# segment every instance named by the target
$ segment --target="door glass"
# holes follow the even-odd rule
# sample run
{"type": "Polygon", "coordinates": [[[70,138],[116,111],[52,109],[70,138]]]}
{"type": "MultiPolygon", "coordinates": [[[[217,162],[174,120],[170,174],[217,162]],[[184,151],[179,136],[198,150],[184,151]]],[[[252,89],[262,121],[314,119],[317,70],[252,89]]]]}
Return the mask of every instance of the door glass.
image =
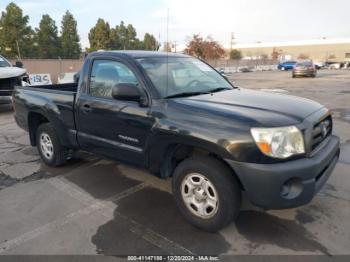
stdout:
{"type": "Polygon", "coordinates": [[[103,97],[112,97],[112,90],[115,85],[122,83],[130,83],[134,84],[138,87],[138,82],[133,72],[125,65],[119,62],[108,60],[94,60],[90,78],[90,93],[92,96],[103,97]]]}

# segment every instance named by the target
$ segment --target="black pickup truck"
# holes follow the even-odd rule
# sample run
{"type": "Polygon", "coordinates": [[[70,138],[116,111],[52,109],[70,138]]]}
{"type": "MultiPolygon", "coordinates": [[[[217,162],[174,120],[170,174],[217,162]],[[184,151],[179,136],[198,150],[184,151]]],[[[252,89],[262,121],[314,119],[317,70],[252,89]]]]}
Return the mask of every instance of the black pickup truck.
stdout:
{"type": "Polygon", "coordinates": [[[184,217],[192,224],[207,231],[219,230],[236,218],[240,210],[242,190],[253,204],[268,209],[278,209],[295,207],[308,203],[326,182],[333,170],[339,157],[339,139],[332,134],[332,118],[329,110],[313,101],[288,95],[249,90],[236,87],[205,62],[185,55],[156,52],[130,51],[94,52],[87,57],[81,70],[76,84],[54,85],[38,87],[17,87],[13,95],[15,118],[19,126],[28,131],[32,145],[37,146],[42,159],[48,166],[62,166],[72,152],[80,149],[147,169],[153,174],[162,178],[172,177],[172,188],[175,201],[184,217]]]}

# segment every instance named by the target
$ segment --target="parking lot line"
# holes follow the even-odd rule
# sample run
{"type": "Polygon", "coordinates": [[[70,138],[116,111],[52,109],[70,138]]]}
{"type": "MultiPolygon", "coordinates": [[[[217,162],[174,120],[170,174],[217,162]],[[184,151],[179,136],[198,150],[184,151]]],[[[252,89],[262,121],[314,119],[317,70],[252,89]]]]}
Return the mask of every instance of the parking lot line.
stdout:
{"type": "Polygon", "coordinates": [[[117,205],[115,202],[127,197],[141,190],[147,186],[147,183],[142,183],[127,189],[108,198],[103,200],[97,200],[87,193],[79,189],[64,178],[55,177],[46,181],[57,189],[84,204],[88,206],[67,215],[21,235],[13,239],[0,244],[0,254],[12,249],[20,245],[36,238],[43,234],[50,232],[70,222],[97,211],[104,216],[108,218],[114,216],[126,223],[130,231],[153,245],[160,248],[169,254],[182,254],[191,255],[194,253],[177,243],[129,218],[116,211],[117,205]]]}
{"type": "Polygon", "coordinates": [[[25,233],[13,239],[0,244],[0,254],[12,249],[20,245],[36,238],[45,233],[50,232],[57,228],[61,227],[66,224],[70,222],[83,216],[88,215],[92,213],[105,207],[103,203],[97,202],[94,204],[86,207],[75,212],[70,213],[66,216],[46,224],[31,231],[25,233]]]}
{"type": "MultiPolygon", "coordinates": [[[[160,248],[170,254],[180,254],[193,255],[193,252],[161,235],[145,227],[133,220],[126,216],[125,216],[118,212],[115,212],[115,216],[120,219],[123,219],[129,226],[130,231],[152,244],[160,248]]],[[[64,178],[54,178],[47,181],[58,189],[66,193],[72,197],[83,203],[90,203],[96,200],[88,194],[78,189],[71,183],[64,178]]],[[[141,190],[147,186],[147,183],[141,183],[137,185],[132,187],[102,201],[104,207],[109,209],[118,207],[112,203],[131,195],[141,190]]],[[[103,209],[101,214],[110,217],[110,214],[105,214],[103,209]]]]}

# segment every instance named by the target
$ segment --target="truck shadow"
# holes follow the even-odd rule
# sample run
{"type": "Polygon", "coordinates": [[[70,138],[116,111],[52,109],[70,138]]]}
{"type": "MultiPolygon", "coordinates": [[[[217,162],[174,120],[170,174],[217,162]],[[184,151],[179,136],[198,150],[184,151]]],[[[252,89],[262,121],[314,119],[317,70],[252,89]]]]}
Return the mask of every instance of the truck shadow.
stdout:
{"type": "Polygon", "coordinates": [[[120,252],[125,253],[125,249],[121,249],[121,242],[126,241],[128,239],[120,240],[120,232],[125,232],[124,223],[120,223],[122,216],[126,216],[128,220],[129,233],[136,232],[137,237],[141,239],[145,239],[150,243],[161,248],[160,250],[149,249],[145,246],[140,245],[129,248],[129,254],[145,254],[168,254],[189,255],[190,253],[199,254],[221,254],[226,252],[230,247],[229,243],[219,233],[207,233],[191,226],[182,218],[177,210],[170,194],[153,188],[146,188],[118,202],[118,208],[114,211],[114,219],[99,227],[96,233],[92,238],[92,242],[96,245],[98,253],[113,255],[120,252]],[[139,228],[138,232],[133,228],[139,228]]]}
{"type": "Polygon", "coordinates": [[[326,247],[316,241],[313,235],[300,223],[296,220],[282,219],[264,212],[250,210],[242,211],[235,225],[240,236],[235,236],[236,241],[242,239],[242,243],[251,242],[244,251],[234,247],[236,243],[229,243],[221,233],[207,233],[192,226],[185,221],[179,213],[170,193],[146,186],[145,188],[118,200],[109,200],[114,195],[141,184],[141,182],[125,177],[114,163],[103,164],[99,162],[89,168],[68,176],[66,178],[97,199],[112,201],[118,206],[113,212],[113,218],[99,227],[91,239],[92,243],[96,246],[96,252],[100,254],[120,256],[124,255],[167,254],[189,254],[189,252],[196,254],[211,254],[215,255],[224,254],[230,250],[238,254],[250,253],[262,245],[268,244],[295,251],[308,251],[329,254],[326,247]]]}
{"type": "Polygon", "coordinates": [[[105,224],[100,226],[91,240],[96,247],[96,252],[100,254],[122,256],[122,255],[169,254],[173,253],[188,254],[192,253],[221,254],[226,252],[230,246],[222,235],[218,233],[213,234],[202,231],[189,225],[182,217],[177,210],[173,201],[171,194],[147,186],[141,190],[119,200],[110,200],[116,195],[141,184],[142,182],[131,179],[124,176],[115,164],[100,164],[98,163],[80,172],[76,172],[65,177],[69,181],[77,185],[96,199],[112,201],[118,206],[113,212],[113,218],[105,224]]]}

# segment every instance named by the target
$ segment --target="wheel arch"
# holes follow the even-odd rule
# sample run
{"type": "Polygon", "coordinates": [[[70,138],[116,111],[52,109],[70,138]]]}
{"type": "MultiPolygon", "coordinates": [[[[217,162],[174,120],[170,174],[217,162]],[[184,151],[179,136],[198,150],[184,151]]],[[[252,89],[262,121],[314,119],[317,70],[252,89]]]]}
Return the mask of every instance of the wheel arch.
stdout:
{"type": "Polygon", "coordinates": [[[74,135],[70,140],[70,134],[69,130],[65,127],[64,123],[59,118],[54,115],[50,117],[50,114],[46,114],[40,111],[30,111],[27,118],[28,124],[30,143],[33,147],[37,145],[36,137],[36,133],[39,126],[46,123],[50,123],[55,129],[59,134],[59,139],[62,145],[66,146],[67,147],[74,147],[72,143],[73,140],[74,142],[74,135]]]}
{"type": "Polygon", "coordinates": [[[29,133],[30,143],[32,146],[36,146],[37,144],[36,137],[36,133],[39,126],[45,123],[49,123],[50,122],[48,118],[42,114],[37,112],[29,112],[28,117],[28,123],[29,133]]]}
{"type": "Polygon", "coordinates": [[[227,156],[220,153],[218,151],[199,146],[183,143],[170,143],[166,148],[163,153],[161,158],[160,165],[158,173],[161,178],[165,178],[172,177],[174,171],[177,165],[179,164],[184,160],[190,157],[201,156],[209,156],[214,158],[223,164],[227,168],[231,171],[233,176],[235,177],[238,182],[241,189],[245,189],[244,188],[238,176],[235,171],[225,160],[227,156]]]}

